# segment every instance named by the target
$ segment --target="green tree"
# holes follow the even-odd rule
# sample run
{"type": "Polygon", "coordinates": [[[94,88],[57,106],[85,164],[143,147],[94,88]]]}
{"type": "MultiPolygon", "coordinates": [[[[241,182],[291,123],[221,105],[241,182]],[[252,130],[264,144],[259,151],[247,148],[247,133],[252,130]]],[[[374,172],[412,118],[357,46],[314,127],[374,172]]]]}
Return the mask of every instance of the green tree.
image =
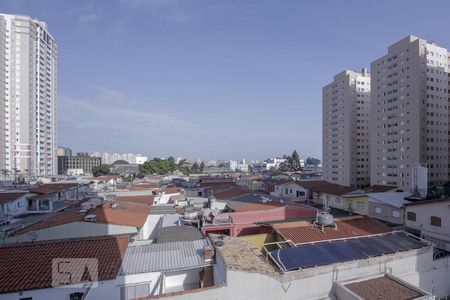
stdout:
{"type": "Polygon", "coordinates": [[[1,173],[4,177],[4,178],[6,182],[7,175],[9,175],[9,170],[7,169],[3,169],[2,168],[1,173]]]}
{"type": "Polygon", "coordinates": [[[111,165],[105,164],[103,164],[92,168],[92,173],[94,177],[96,177],[106,175],[111,175],[111,165]]]}
{"type": "Polygon", "coordinates": [[[302,169],[299,155],[296,150],[294,150],[291,156],[284,155],[283,158],[287,159],[286,160],[285,162],[280,165],[279,170],[280,172],[297,171],[301,170],[302,169]]]}
{"type": "Polygon", "coordinates": [[[199,174],[199,166],[197,162],[196,162],[192,165],[191,170],[191,172],[194,174],[199,174]]]}
{"type": "Polygon", "coordinates": [[[322,161],[316,158],[310,157],[309,156],[306,160],[306,165],[314,166],[318,166],[321,162],[322,161]]]}
{"type": "Polygon", "coordinates": [[[117,160],[112,163],[113,167],[115,165],[128,165],[129,163],[127,161],[123,160],[117,160]]]}
{"type": "Polygon", "coordinates": [[[200,164],[199,168],[199,172],[202,174],[203,174],[205,166],[204,162],[202,161],[200,164]]]}

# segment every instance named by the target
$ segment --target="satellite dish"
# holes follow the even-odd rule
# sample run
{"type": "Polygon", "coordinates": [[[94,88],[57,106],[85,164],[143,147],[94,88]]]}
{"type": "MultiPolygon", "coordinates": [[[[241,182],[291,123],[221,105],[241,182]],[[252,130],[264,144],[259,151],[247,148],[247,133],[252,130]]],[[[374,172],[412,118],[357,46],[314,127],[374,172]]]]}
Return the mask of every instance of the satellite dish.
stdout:
{"type": "Polygon", "coordinates": [[[38,234],[34,231],[27,233],[28,238],[33,242],[38,238],[38,234]]]}

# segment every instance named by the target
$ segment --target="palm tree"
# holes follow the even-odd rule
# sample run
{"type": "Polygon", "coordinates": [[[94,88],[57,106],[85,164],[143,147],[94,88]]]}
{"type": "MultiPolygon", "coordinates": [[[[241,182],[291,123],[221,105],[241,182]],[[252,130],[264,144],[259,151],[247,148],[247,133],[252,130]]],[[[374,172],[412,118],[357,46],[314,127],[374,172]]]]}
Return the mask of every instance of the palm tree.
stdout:
{"type": "Polygon", "coordinates": [[[2,169],[1,172],[2,176],[3,174],[6,182],[6,178],[9,173],[9,170],[7,169],[2,169]]]}
{"type": "Polygon", "coordinates": [[[17,174],[21,172],[19,169],[15,168],[13,168],[14,178],[15,183],[17,180],[17,174]]]}

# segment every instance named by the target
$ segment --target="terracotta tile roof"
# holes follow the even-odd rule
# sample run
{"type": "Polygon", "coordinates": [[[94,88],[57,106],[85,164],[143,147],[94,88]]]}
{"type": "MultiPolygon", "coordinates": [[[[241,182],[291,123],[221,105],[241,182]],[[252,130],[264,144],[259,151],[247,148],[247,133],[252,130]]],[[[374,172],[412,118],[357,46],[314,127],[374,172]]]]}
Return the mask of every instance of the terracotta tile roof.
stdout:
{"type": "Polygon", "coordinates": [[[229,205],[233,211],[234,212],[248,212],[266,210],[270,210],[274,208],[283,206],[283,204],[278,202],[275,202],[271,201],[273,202],[263,203],[242,203],[234,202],[233,204],[229,203],[229,205]]]}
{"type": "Polygon", "coordinates": [[[81,206],[75,206],[68,210],[57,213],[49,218],[36,223],[17,232],[15,235],[19,235],[28,232],[52,227],[75,222],[83,222],[105,224],[110,224],[134,227],[141,228],[145,223],[150,210],[150,206],[144,208],[143,205],[119,202],[119,208],[111,208],[108,204],[89,210],[88,214],[92,214],[96,215],[96,222],[84,221],[84,216],[77,213],[81,208],[81,206]]]}
{"type": "Polygon", "coordinates": [[[120,268],[122,258],[128,245],[129,235],[121,235],[123,236],[89,238],[26,243],[4,246],[0,246],[0,293],[8,293],[35,289],[52,288],[52,259],[57,258],[93,258],[98,259],[98,280],[107,280],[115,278],[120,268]]]}
{"type": "Polygon", "coordinates": [[[166,194],[173,194],[180,193],[180,188],[176,187],[168,187],[170,188],[166,188],[161,191],[164,192],[166,194]]]}
{"type": "Polygon", "coordinates": [[[104,175],[102,176],[93,177],[92,176],[91,181],[108,181],[112,179],[117,179],[121,177],[120,175],[104,175]]]}
{"type": "Polygon", "coordinates": [[[114,199],[118,202],[124,202],[128,203],[141,204],[152,205],[154,200],[154,196],[152,195],[135,195],[133,196],[118,196],[114,199]]]}
{"type": "Polygon", "coordinates": [[[358,282],[356,282],[345,285],[345,287],[349,289],[363,299],[369,300],[386,299],[406,300],[415,299],[424,295],[386,276],[382,276],[384,277],[380,277],[358,282]]]}
{"type": "Polygon", "coordinates": [[[389,227],[380,222],[368,217],[358,216],[348,217],[336,218],[335,221],[337,224],[337,230],[327,226],[324,233],[318,228],[313,226],[311,222],[305,221],[286,223],[278,223],[272,225],[276,232],[282,236],[286,240],[290,240],[295,244],[344,238],[363,236],[384,233],[391,231],[389,227]]]}
{"type": "Polygon", "coordinates": [[[333,195],[337,195],[341,196],[347,193],[358,190],[357,188],[344,186],[336,184],[321,180],[317,181],[296,181],[295,183],[304,188],[309,189],[315,192],[320,192],[333,195]]]}
{"type": "Polygon", "coordinates": [[[57,183],[53,184],[46,184],[40,185],[35,188],[31,188],[29,191],[32,193],[45,194],[54,193],[63,191],[77,187],[77,183],[57,183]]]}
{"type": "Polygon", "coordinates": [[[213,196],[217,199],[222,200],[230,200],[237,197],[250,193],[250,191],[236,186],[234,186],[219,192],[213,192],[213,196]]]}
{"type": "Polygon", "coordinates": [[[159,184],[155,182],[155,183],[150,182],[146,182],[146,183],[133,184],[130,186],[130,190],[133,191],[146,190],[150,189],[154,189],[159,188],[159,184]]]}
{"type": "Polygon", "coordinates": [[[398,188],[396,186],[384,185],[373,185],[369,187],[369,190],[373,192],[386,192],[391,191],[398,188]]]}
{"type": "Polygon", "coordinates": [[[11,192],[9,193],[0,193],[0,203],[3,202],[7,202],[15,200],[28,193],[24,192],[11,192]]]}

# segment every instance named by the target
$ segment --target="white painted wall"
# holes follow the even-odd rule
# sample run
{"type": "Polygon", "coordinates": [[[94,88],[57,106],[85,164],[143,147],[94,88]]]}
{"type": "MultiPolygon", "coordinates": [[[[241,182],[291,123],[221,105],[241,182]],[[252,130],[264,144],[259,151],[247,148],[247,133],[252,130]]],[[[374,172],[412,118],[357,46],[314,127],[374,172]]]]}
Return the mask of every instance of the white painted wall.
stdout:
{"type": "MultiPolygon", "coordinates": [[[[434,294],[441,296],[449,292],[450,284],[448,280],[450,274],[448,260],[436,262],[432,260],[432,247],[425,249],[416,250],[351,262],[332,265],[287,273],[282,276],[254,273],[229,269],[226,273],[227,281],[226,286],[222,287],[209,289],[193,294],[186,294],[169,297],[172,299],[194,299],[199,300],[220,299],[297,299],[330,299],[333,295],[333,286],[335,281],[345,281],[352,280],[357,278],[381,274],[386,270],[399,278],[424,290],[430,292],[434,285],[434,294]]],[[[216,262],[221,263],[220,258],[216,262]]]]}

